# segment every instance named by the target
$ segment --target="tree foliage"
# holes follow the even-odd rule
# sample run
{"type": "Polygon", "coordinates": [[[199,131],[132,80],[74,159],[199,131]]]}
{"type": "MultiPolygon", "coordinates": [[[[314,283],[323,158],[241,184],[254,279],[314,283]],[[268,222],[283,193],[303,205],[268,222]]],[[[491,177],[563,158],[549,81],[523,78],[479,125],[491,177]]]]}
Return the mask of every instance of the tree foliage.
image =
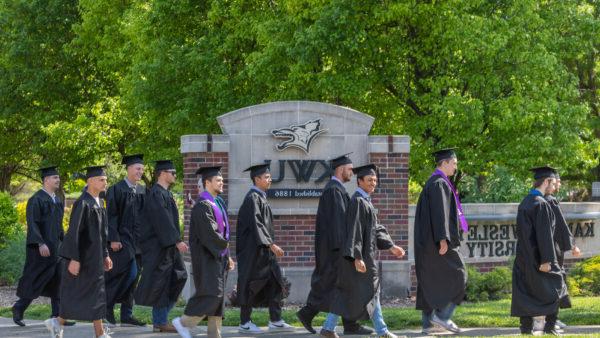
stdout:
{"type": "Polygon", "coordinates": [[[178,157],[179,136],[188,133],[219,133],[216,116],[249,105],[279,100],[315,100],[348,106],[376,117],[372,134],[406,134],[411,136],[411,178],[421,184],[432,170],[431,150],[449,146],[459,147],[461,171],[483,190],[488,178],[493,182],[498,167],[513,174],[511,179],[524,180],[528,167],[547,163],[560,167],[564,177],[584,184],[597,178],[600,127],[598,93],[598,51],[600,44],[600,3],[592,0],[504,1],[466,0],[437,1],[313,0],[250,0],[228,1],[168,0],[0,1],[0,26],[11,34],[0,38],[0,103],[0,117],[6,132],[17,138],[0,142],[0,162],[32,168],[42,159],[57,159],[71,172],[90,162],[133,151],[141,151],[152,157],[178,157]],[[28,156],[13,156],[29,149],[28,156]]]}

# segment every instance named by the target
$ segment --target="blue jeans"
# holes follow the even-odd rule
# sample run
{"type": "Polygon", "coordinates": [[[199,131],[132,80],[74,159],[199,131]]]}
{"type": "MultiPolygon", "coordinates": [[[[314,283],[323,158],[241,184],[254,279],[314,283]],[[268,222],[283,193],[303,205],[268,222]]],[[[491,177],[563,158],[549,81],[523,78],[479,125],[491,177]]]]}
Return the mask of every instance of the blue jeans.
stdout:
{"type": "Polygon", "coordinates": [[[449,303],[446,307],[432,311],[428,312],[426,311],[422,311],[422,325],[423,329],[431,328],[433,325],[431,322],[434,313],[439,319],[446,321],[451,319],[455,310],[457,305],[453,303],[449,303]]]}
{"type": "MultiPolygon", "coordinates": [[[[373,325],[377,335],[382,335],[389,331],[388,330],[383,318],[379,297],[377,297],[374,304],[374,309],[371,318],[373,325]]],[[[331,331],[335,331],[335,328],[339,320],[339,315],[332,313],[328,313],[325,321],[322,327],[326,330],[331,331]]]]}
{"type": "Polygon", "coordinates": [[[175,303],[172,303],[168,305],[170,306],[158,308],[159,307],[153,307],[152,312],[152,317],[153,325],[157,326],[160,325],[166,325],[168,321],[168,315],[171,309],[174,307],[175,303]]]}
{"type": "MultiPolygon", "coordinates": [[[[133,314],[133,311],[131,302],[127,301],[122,303],[121,304],[120,317],[122,321],[131,318],[133,314]]],[[[133,259],[126,285],[131,286],[135,281],[138,273],[136,260],[134,259],[133,259]]]]}

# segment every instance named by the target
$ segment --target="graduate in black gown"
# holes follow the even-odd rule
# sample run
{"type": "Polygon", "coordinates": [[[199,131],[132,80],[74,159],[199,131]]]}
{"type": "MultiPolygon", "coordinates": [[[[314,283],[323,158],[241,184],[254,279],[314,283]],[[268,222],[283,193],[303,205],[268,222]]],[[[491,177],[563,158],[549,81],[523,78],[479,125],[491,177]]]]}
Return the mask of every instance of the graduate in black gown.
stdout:
{"type": "Polygon", "coordinates": [[[86,321],[92,321],[96,337],[109,338],[101,323],[106,314],[106,298],[104,278],[104,272],[112,269],[112,261],[108,255],[107,244],[107,218],[103,200],[99,196],[101,191],[105,191],[107,186],[107,177],[103,166],[86,167],[87,188],[73,205],[70,218],[69,228],[60,249],[60,256],[66,260],[62,276],[60,288],[60,314],[58,318],[52,318],[45,321],[46,326],[51,333],[58,337],[62,337],[62,327],[66,319],[72,319],[86,321]]]}
{"type": "MultiPolygon", "coordinates": [[[[564,265],[564,258],[565,252],[570,251],[574,257],[579,257],[581,253],[580,249],[575,245],[573,236],[564,216],[558,199],[554,195],[560,191],[561,181],[559,173],[555,172],[556,183],[553,190],[545,196],[555,215],[556,222],[554,236],[557,261],[562,270],[563,277],[566,283],[567,274],[564,265]]],[[[560,299],[560,308],[569,308],[572,306],[568,292],[560,299]]],[[[556,324],[560,329],[564,329],[566,325],[557,319],[556,324]]],[[[544,325],[540,325],[541,330],[544,325]]]]}
{"type": "Polygon", "coordinates": [[[145,187],[139,184],[144,172],[143,154],[123,156],[122,163],[126,166],[127,177],[110,187],[106,195],[107,200],[109,254],[113,263],[113,268],[105,274],[105,278],[107,298],[107,322],[113,325],[117,324],[113,313],[115,303],[121,303],[120,315],[121,325],[146,326],[144,323],[133,317],[133,294],[138,276],[138,266],[141,261],[141,251],[138,247],[140,215],[145,194],[145,187]]]}
{"type": "Polygon", "coordinates": [[[517,240],[516,255],[513,269],[511,315],[520,318],[520,329],[522,334],[532,334],[533,328],[533,316],[545,316],[544,333],[557,335],[555,327],[561,298],[566,295],[566,287],[561,268],[557,261],[554,238],[556,218],[551,206],[543,196],[554,190],[555,181],[555,170],[549,167],[533,168],[535,182],[534,187],[519,205],[517,216],[517,240]]]}
{"type": "Polygon", "coordinates": [[[23,314],[32,301],[40,296],[51,297],[51,317],[57,317],[59,313],[59,290],[61,269],[61,260],[58,253],[64,234],[62,224],[64,209],[63,202],[55,195],[60,186],[60,178],[56,166],[40,168],[43,187],[28,200],[26,216],[27,222],[26,257],[22,275],[18,282],[17,293],[18,299],[12,308],[13,320],[18,326],[26,326],[23,322],[23,314]]]}
{"type": "Polygon", "coordinates": [[[269,169],[269,164],[259,164],[244,170],[250,172],[250,177],[254,184],[245,197],[238,213],[236,236],[236,253],[238,264],[237,298],[240,305],[240,322],[239,331],[245,333],[263,333],[251,320],[252,307],[268,306],[270,318],[268,326],[270,331],[279,331],[293,330],[293,328],[282,320],[281,315],[283,282],[281,270],[276,257],[282,257],[285,253],[275,242],[272,213],[266,197],[266,192],[271,184],[271,175],[269,169]]]}
{"type": "Polygon", "coordinates": [[[179,216],[177,206],[172,194],[168,189],[176,180],[176,171],[173,163],[169,160],[156,161],[155,172],[156,182],[147,194],[144,203],[139,245],[142,252],[142,268],[141,277],[134,294],[136,304],[153,307],[152,313],[153,327],[153,332],[176,332],[175,328],[168,321],[168,314],[175,304],[187,280],[187,272],[181,254],[188,251],[188,247],[181,239],[179,216]]]}
{"type": "Polygon", "coordinates": [[[345,218],[347,229],[345,238],[340,248],[344,260],[339,263],[335,273],[337,279],[335,285],[331,309],[320,333],[320,337],[338,337],[335,329],[339,316],[345,317],[351,320],[371,319],[378,337],[393,338],[398,337],[388,330],[383,318],[380,301],[380,273],[376,258],[377,250],[388,250],[398,258],[404,256],[405,252],[401,247],[395,245],[391,237],[384,226],[378,223],[376,212],[370,197],[375,190],[377,183],[377,169],[375,165],[370,164],[352,169],[357,177],[358,188],[349,202],[345,218]]]}
{"type": "Polygon", "coordinates": [[[198,183],[199,197],[192,209],[190,221],[189,236],[192,265],[192,274],[194,278],[195,293],[187,302],[183,316],[175,318],[172,323],[182,337],[187,338],[192,338],[190,330],[198,325],[203,319],[207,317],[207,337],[212,338],[221,338],[220,333],[224,311],[224,301],[225,285],[228,271],[233,270],[235,264],[229,253],[229,248],[230,229],[225,202],[219,195],[223,193],[223,178],[219,166],[212,166],[199,168],[195,174],[202,176],[198,183]]]}
{"type": "MultiPolygon", "coordinates": [[[[305,305],[297,312],[297,316],[306,329],[313,334],[317,332],[312,326],[312,320],[320,311],[329,312],[336,278],[336,269],[341,256],[341,250],[346,234],[345,216],[350,197],[343,184],[349,182],[353,174],[352,170],[353,165],[348,153],[332,159],[330,163],[333,175],[320,196],[317,212],[314,238],[315,242],[315,267],[311,279],[311,288],[305,305]]],[[[344,334],[358,334],[367,335],[373,333],[371,329],[361,326],[355,321],[342,318],[344,329],[344,334]]]]}
{"type": "Polygon", "coordinates": [[[455,309],[464,299],[466,290],[467,275],[463,259],[460,251],[460,229],[467,233],[468,226],[463,213],[458,194],[449,178],[454,175],[457,169],[457,158],[454,149],[444,149],[433,153],[437,165],[436,169],[426,183],[419,197],[415,213],[414,234],[415,265],[417,281],[417,287],[416,308],[422,311],[422,321],[423,333],[428,334],[442,329],[457,333],[461,331],[451,319],[455,309]]]}

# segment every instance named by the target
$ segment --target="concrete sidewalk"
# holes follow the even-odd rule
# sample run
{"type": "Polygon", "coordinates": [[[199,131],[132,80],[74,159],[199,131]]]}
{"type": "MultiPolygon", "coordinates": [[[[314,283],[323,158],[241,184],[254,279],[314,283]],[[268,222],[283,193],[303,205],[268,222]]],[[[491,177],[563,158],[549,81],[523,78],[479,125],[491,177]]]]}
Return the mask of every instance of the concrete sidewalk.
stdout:
{"type": "MultiPolygon", "coordinates": [[[[27,327],[19,327],[15,325],[10,318],[0,318],[0,337],[4,338],[25,337],[37,338],[40,337],[50,337],[42,321],[26,320],[27,327]]],[[[176,334],[161,334],[153,333],[151,327],[148,326],[143,328],[129,327],[118,327],[111,329],[112,337],[160,338],[173,338],[180,337],[176,334]]],[[[294,332],[280,333],[266,333],[259,335],[250,336],[238,333],[236,327],[225,327],[223,330],[223,337],[234,338],[259,337],[280,338],[315,337],[319,335],[311,335],[303,329],[298,329],[294,332]]],[[[519,335],[518,328],[467,328],[461,336],[480,336],[485,337],[519,335]]],[[[64,332],[64,338],[71,338],[94,337],[92,326],[90,323],[79,323],[74,326],[66,328],[64,332]]],[[[565,330],[564,334],[581,334],[587,337],[600,337],[600,326],[572,326],[565,330]]],[[[418,330],[400,330],[393,333],[410,337],[426,337],[418,330]]],[[[193,332],[196,337],[201,337],[205,335],[206,327],[200,326],[193,332]]]]}

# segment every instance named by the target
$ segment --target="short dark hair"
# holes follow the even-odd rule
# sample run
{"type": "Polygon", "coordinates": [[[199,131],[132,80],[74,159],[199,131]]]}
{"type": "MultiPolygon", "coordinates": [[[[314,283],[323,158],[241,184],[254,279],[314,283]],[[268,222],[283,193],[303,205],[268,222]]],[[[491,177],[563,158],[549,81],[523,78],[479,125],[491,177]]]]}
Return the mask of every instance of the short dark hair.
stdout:
{"type": "Polygon", "coordinates": [[[447,162],[451,160],[452,159],[454,158],[445,158],[447,159],[443,159],[438,161],[437,160],[436,167],[440,167],[441,166],[443,162],[447,162]]]}
{"type": "Polygon", "coordinates": [[[548,177],[542,177],[544,178],[540,178],[534,181],[533,186],[534,188],[538,188],[539,187],[548,179],[550,178],[548,177]]]}

